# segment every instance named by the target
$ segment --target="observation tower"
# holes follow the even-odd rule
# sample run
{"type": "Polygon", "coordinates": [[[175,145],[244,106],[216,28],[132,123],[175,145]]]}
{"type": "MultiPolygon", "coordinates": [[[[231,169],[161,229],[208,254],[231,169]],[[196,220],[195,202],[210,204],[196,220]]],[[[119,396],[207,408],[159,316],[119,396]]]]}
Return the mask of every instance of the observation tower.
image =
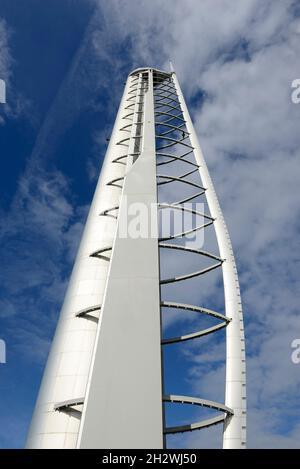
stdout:
{"type": "Polygon", "coordinates": [[[192,121],[175,73],[149,68],[139,68],[129,74],[84,230],[45,370],[27,441],[27,448],[165,448],[167,435],[199,430],[218,424],[223,425],[223,448],[246,448],[246,432],[245,344],[242,309],[237,271],[229,235],[192,121]],[[165,394],[163,356],[165,348],[188,341],[203,340],[211,334],[219,334],[225,331],[226,345],[226,374],[224,386],[225,394],[222,403],[199,396],[165,394]],[[173,284],[183,289],[190,279],[208,278],[216,270],[220,271],[224,296],[224,310],[218,310],[208,304],[190,304],[166,294],[166,287],[173,284]],[[213,321],[209,327],[173,337],[165,337],[162,328],[163,316],[168,309],[184,315],[188,312],[213,321]],[[214,411],[213,416],[184,425],[167,426],[164,409],[166,402],[175,406],[191,404],[214,411]],[[168,210],[189,214],[202,221],[191,228],[162,235],[159,228],[159,214],[168,210]],[[177,264],[179,274],[164,276],[161,269],[162,251],[170,253],[171,264],[175,262],[175,254],[196,257],[198,268],[186,271],[185,262],[177,264]],[[212,229],[216,240],[217,252],[204,250],[195,243],[184,242],[186,237],[202,232],[209,238],[212,229]],[[139,213],[148,233],[136,236],[137,227],[128,220],[139,213]],[[191,207],[192,202],[205,201],[206,211],[201,212],[191,207]],[[168,189],[176,185],[175,197],[168,189]],[[161,189],[170,197],[163,199],[161,189]]]}

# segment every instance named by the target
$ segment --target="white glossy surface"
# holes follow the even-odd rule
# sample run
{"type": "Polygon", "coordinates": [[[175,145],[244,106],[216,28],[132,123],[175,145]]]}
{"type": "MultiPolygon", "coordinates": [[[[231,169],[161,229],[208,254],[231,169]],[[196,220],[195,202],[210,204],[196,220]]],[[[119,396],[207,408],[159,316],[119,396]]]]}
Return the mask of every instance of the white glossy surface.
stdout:
{"type": "Polygon", "coordinates": [[[106,283],[109,264],[106,260],[90,257],[93,252],[107,246],[112,246],[116,230],[116,219],[108,216],[98,216],[102,211],[119,204],[121,193],[121,188],[106,184],[113,179],[124,176],[125,165],[111,163],[114,159],[127,153],[127,147],[116,143],[128,136],[128,131],[119,130],[132,121],[124,118],[130,111],[125,109],[128,104],[129,90],[134,78],[129,78],[127,82],[101,172],[82,238],[69,284],[44,374],[27,441],[27,448],[75,448],[79,430],[80,416],[79,412],[62,412],[54,411],[54,405],[58,402],[80,397],[85,395],[97,327],[97,323],[86,318],[79,318],[75,316],[78,311],[102,303],[106,283]]]}
{"type": "MultiPolygon", "coordinates": [[[[101,319],[101,326],[98,331],[93,362],[83,414],[78,448],[163,448],[163,440],[161,361],[160,310],[158,244],[157,238],[123,238],[117,235],[114,246],[101,319]]],[[[145,98],[144,131],[142,152],[133,165],[129,167],[124,184],[123,196],[120,208],[120,218],[126,217],[127,208],[123,201],[126,197],[128,208],[130,204],[141,203],[150,210],[151,204],[157,204],[156,185],[156,161],[153,98],[152,86],[150,86],[145,98]]]]}

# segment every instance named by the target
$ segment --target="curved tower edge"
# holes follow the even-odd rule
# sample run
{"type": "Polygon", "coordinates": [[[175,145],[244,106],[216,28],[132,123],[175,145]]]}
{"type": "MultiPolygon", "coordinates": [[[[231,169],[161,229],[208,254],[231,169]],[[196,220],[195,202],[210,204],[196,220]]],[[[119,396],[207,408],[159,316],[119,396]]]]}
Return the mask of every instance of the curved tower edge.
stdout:
{"type": "Polygon", "coordinates": [[[206,190],[206,197],[211,215],[215,219],[214,224],[220,255],[225,260],[222,265],[224,288],[226,316],[232,319],[226,328],[226,376],[225,405],[234,410],[234,414],[225,418],[223,434],[223,449],[241,449],[246,448],[246,378],[245,345],[242,306],[241,301],[238,276],[233,251],[228,231],[208,169],[183,95],[175,72],[173,72],[173,78],[187,127],[196,160],[199,165],[199,171],[201,179],[206,190]]]}

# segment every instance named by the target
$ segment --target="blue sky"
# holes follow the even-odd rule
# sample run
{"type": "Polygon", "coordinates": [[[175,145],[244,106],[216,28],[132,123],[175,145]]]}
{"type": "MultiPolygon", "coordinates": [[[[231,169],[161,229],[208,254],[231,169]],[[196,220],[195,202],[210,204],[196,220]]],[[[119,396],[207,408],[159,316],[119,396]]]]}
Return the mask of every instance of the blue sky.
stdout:
{"type": "MultiPolygon", "coordinates": [[[[300,77],[300,13],[297,1],[246,0],[237,4],[234,0],[139,2],[130,0],[105,2],[94,0],[2,0],[0,7],[0,77],[7,81],[7,105],[0,108],[0,189],[1,240],[0,251],[0,338],[7,342],[7,364],[0,366],[0,447],[22,447],[70,271],[111,129],[126,76],[136,66],[150,65],[165,68],[171,57],[192,112],[204,153],[222,205],[232,238],[240,274],[246,324],[249,412],[248,442],[250,447],[299,447],[300,427],[299,397],[300,365],[291,364],[291,341],[300,336],[299,291],[299,191],[300,106],[292,103],[290,97],[292,80],[300,77]]],[[[187,373],[182,388],[208,398],[221,386],[224,367],[218,342],[207,347],[197,344],[187,346],[171,360],[187,373]]],[[[213,441],[214,429],[199,436],[198,432],[173,441],[172,445],[207,446],[213,441]]],[[[220,289],[217,279],[206,293],[213,295],[220,289]]],[[[178,386],[174,372],[169,371],[169,386],[178,386]]]]}

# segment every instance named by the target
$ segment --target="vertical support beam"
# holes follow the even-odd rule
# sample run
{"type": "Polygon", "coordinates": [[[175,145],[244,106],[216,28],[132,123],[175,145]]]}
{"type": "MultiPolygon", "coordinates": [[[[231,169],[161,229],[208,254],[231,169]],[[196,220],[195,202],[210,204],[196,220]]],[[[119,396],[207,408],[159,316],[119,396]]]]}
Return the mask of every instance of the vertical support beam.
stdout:
{"type": "MultiPolygon", "coordinates": [[[[158,243],[157,236],[138,238],[130,236],[123,237],[119,228],[114,243],[104,302],[99,326],[82,417],[77,448],[162,448],[163,444],[161,362],[161,347],[158,243]]],[[[128,170],[125,179],[119,213],[119,224],[127,220],[128,210],[146,211],[146,218],[151,212],[151,208],[157,204],[156,185],[156,165],[152,70],[148,70],[149,85],[145,95],[143,135],[143,141],[141,154],[128,170]]]]}
{"type": "Polygon", "coordinates": [[[139,114],[138,112],[140,107],[139,100],[140,102],[142,90],[141,92],[142,82],[142,74],[139,74],[137,84],[137,90],[136,99],[133,111],[134,111],[133,120],[131,128],[131,131],[128,152],[127,164],[127,168],[130,168],[132,166],[134,159],[134,150],[136,145],[135,144],[135,137],[137,133],[138,118],[139,114]]]}
{"type": "Polygon", "coordinates": [[[246,385],[245,352],[243,318],[239,286],[236,266],[230,239],[224,219],[211,178],[208,171],[193,124],[175,73],[173,73],[173,78],[176,89],[188,132],[190,133],[190,140],[191,144],[194,148],[194,153],[197,163],[200,166],[199,171],[202,182],[206,190],[205,194],[211,215],[215,219],[214,224],[220,255],[225,260],[222,265],[224,288],[226,316],[232,319],[226,329],[226,382],[225,405],[234,410],[234,415],[227,418],[224,425],[223,438],[223,448],[245,448],[246,442],[246,385]]]}

